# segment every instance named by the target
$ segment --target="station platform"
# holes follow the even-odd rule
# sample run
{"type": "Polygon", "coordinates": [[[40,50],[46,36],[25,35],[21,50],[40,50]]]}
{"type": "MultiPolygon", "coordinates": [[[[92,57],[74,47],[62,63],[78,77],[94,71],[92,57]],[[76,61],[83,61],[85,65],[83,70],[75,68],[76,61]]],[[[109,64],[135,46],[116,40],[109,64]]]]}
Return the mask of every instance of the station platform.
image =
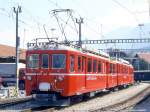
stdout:
{"type": "Polygon", "coordinates": [[[60,110],[55,110],[58,112],[62,112],[71,111],[75,112],[76,111],[90,111],[99,110],[99,109],[107,107],[113,105],[117,104],[130,99],[135,96],[141,93],[142,91],[143,93],[146,89],[150,88],[150,83],[138,83],[140,84],[135,84],[132,86],[128,88],[114,92],[101,96],[97,97],[81,103],[77,104],[71,106],[60,110]]]}

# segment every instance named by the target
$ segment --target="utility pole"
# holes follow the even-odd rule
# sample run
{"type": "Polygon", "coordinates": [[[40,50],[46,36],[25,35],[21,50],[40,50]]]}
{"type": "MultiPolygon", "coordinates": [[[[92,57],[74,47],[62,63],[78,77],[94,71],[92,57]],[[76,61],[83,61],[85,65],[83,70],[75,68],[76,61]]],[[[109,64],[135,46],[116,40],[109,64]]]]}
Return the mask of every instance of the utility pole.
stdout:
{"type": "Polygon", "coordinates": [[[18,8],[13,7],[13,10],[16,15],[16,58],[15,63],[16,61],[16,71],[15,69],[16,75],[16,83],[17,95],[18,97],[19,87],[19,73],[18,69],[19,57],[19,50],[20,38],[18,36],[18,14],[21,13],[21,6],[16,7],[18,8]]]}
{"type": "Polygon", "coordinates": [[[81,33],[81,25],[83,22],[83,18],[79,17],[81,18],[79,19],[76,18],[76,22],[79,26],[79,41],[78,45],[82,48],[81,33]]]}

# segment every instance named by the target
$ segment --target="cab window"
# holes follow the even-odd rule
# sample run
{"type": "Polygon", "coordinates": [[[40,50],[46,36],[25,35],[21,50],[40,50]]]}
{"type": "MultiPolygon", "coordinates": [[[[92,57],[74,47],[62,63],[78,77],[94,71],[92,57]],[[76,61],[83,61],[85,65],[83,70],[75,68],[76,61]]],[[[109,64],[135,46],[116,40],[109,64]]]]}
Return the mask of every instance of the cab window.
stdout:
{"type": "Polygon", "coordinates": [[[39,68],[39,54],[30,54],[27,58],[27,68],[31,68],[34,69],[39,68]]]}
{"type": "Polygon", "coordinates": [[[49,63],[48,65],[49,61],[49,55],[47,54],[42,54],[42,68],[48,68],[49,67],[49,63]]]}
{"type": "Polygon", "coordinates": [[[52,68],[55,69],[65,69],[66,67],[66,55],[64,54],[52,54],[52,68]]]}

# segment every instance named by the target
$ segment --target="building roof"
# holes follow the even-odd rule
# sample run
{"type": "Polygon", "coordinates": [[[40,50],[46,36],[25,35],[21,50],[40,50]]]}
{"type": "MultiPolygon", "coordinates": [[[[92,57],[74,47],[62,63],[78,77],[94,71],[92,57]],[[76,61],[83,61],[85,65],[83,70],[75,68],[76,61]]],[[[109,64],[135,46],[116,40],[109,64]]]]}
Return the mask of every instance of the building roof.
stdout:
{"type": "MultiPolygon", "coordinates": [[[[6,45],[4,45],[0,44],[0,57],[15,57],[15,47],[10,46],[6,45]]],[[[25,55],[26,51],[25,49],[20,49],[20,57],[18,57],[22,60],[25,60],[25,57],[26,53],[25,55]]]]}
{"type": "Polygon", "coordinates": [[[150,52],[145,52],[147,53],[138,53],[137,56],[147,62],[150,63],[150,52]]]}

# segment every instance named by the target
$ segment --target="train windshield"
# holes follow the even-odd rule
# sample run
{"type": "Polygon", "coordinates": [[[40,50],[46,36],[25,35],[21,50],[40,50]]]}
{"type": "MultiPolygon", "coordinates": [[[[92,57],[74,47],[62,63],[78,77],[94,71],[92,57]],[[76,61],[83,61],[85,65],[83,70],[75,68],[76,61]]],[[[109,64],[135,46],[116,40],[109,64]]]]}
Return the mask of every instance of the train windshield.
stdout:
{"type": "Polygon", "coordinates": [[[64,54],[53,54],[52,57],[52,68],[57,69],[65,69],[66,65],[66,55],[64,54]]]}
{"type": "Polygon", "coordinates": [[[39,55],[37,54],[31,54],[33,55],[29,55],[27,59],[27,67],[29,68],[33,68],[34,69],[39,67],[39,55]]]}

